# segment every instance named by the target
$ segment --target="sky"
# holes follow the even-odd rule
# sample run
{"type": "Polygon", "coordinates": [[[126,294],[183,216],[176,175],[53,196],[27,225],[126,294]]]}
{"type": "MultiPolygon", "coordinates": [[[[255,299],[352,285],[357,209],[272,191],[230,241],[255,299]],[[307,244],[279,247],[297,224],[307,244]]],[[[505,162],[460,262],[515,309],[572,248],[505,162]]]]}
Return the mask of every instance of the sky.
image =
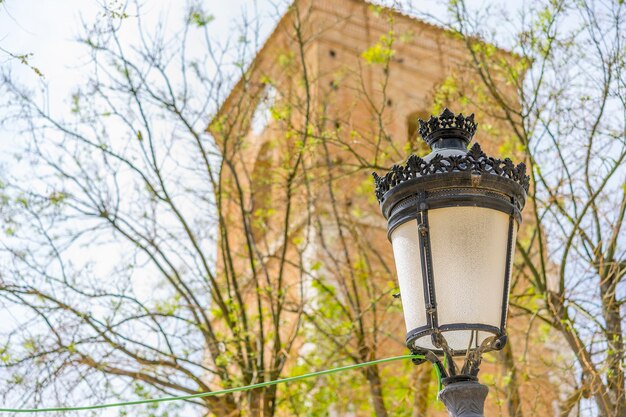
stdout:
{"type": "MultiPolygon", "coordinates": [[[[70,97],[76,86],[83,83],[92,69],[86,49],[75,40],[84,32],[83,25],[94,21],[102,12],[103,4],[114,10],[123,2],[112,0],[65,0],[61,1],[29,0],[2,0],[0,4],[0,49],[0,72],[8,71],[22,83],[35,90],[45,89],[50,111],[58,115],[67,114],[71,106],[70,97]],[[28,66],[10,57],[9,53],[16,55],[29,54],[28,64],[38,69],[44,76],[39,76],[28,66]]],[[[237,25],[243,15],[259,15],[262,21],[261,36],[265,37],[272,28],[277,11],[269,2],[254,2],[250,0],[230,0],[226,1],[210,0],[203,3],[204,9],[216,18],[210,23],[213,33],[228,36],[237,25]]],[[[187,1],[147,0],[142,2],[142,19],[152,26],[160,22],[167,24],[168,30],[175,31],[183,25],[187,1]]],[[[0,179],[6,173],[21,174],[25,165],[19,161],[15,155],[25,141],[13,126],[0,125],[0,179]]],[[[93,260],[103,270],[112,268],[111,259],[116,259],[111,250],[95,250],[74,248],[71,257],[93,260]]],[[[0,317],[0,331],[20,320],[21,312],[18,308],[10,311],[2,310],[0,317]]],[[[153,296],[152,283],[142,275],[136,281],[136,290],[148,297],[153,296]]],[[[117,416],[119,411],[115,409],[99,411],[98,416],[117,416]]],[[[127,38],[122,40],[129,44],[135,43],[138,37],[127,31],[127,38]]],[[[56,401],[51,398],[48,405],[54,405],[56,401]]],[[[97,271],[99,276],[107,276],[101,271],[97,271]]],[[[85,403],[93,402],[86,398],[85,403]]]]}
{"type": "MultiPolygon", "coordinates": [[[[40,93],[37,97],[45,97],[50,113],[58,118],[67,117],[70,113],[72,95],[80,85],[84,85],[93,69],[87,49],[76,40],[85,32],[84,26],[88,26],[102,15],[104,5],[110,10],[116,11],[127,2],[118,0],[71,0],[55,1],[33,0],[0,0],[0,49],[0,71],[5,72],[10,71],[13,78],[29,88],[40,93]],[[18,55],[28,54],[28,66],[9,54],[18,55]],[[43,76],[38,75],[31,67],[37,68],[43,76]]],[[[209,0],[201,3],[205,11],[215,17],[210,26],[213,34],[225,37],[231,35],[245,15],[259,16],[262,23],[260,31],[262,39],[267,36],[280,12],[269,1],[235,0],[209,0]]],[[[28,162],[18,156],[26,140],[15,126],[0,123],[0,178],[21,177],[30,170],[28,162]]],[[[146,25],[164,24],[168,31],[178,31],[183,25],[189,1],[159,0],[140,0],[142,20],[146,25]]],[[[107,250],[76,249],[72,250],[75,257],[86,263],[93,261],[98,268],[97,273],[106,274],[111,267],[111,247],[107,250]]],[[[135,30],[120,31],[123,42],[128,45],[137,44],[139,39],[135,30]]],[[[136,289],[147,296],[152,296],[151,283],[147,280],[137,279],[136,289]]],[[[129,7],[129,28],[135,28],[133,20],[134,7],[129,7]]],[[[153,28],[147,27],[146,32],[150,33],[153,28]]]]}
{"type": "MultiPolygon", "coordinates": [[[[36,0],[5,0],[0,2],[0,46],[13,54],[32,53],[31,64],[39,68],[50,83],[68,86],[77,81],[69,75],[80,71],[85,50],[75,40],[81,32],[83,22],[89,22],[102,13],[103,4],[114,10],[123,2],[115,0],[65,0],[61,2],[36,0]]],[[[203,2],[205,9],[216,18],[210,23],[216,33],[228,33],[244,12],[250,13],[256,7],[263,18],[269,21],[274,12],[272,5],[268,1],[236,0],[209,0],[203,2]]],[[[164,19],[172,28],[181,27],[185,6],[190,2],[166,0],[151,0],[141,2],[142,15],[147,21],[155,23],[157,19],[164,19]]],[[[28,72],[27,68],[14,67],[17,72],[28,72]]],[[[4,67],[6,62],[0,61],[4,67]]]]}
{"type": "MultiPolygon", "coordinates": [[[[0,66],[3,71],[11,70],[13,76],[35,89],[45,89],[51,111],[58,109],[68,110],[71,93],[77,84],[86,79],[86,70],[88,63],[87,50],[75,40],[83,31],[83,25],[94,21],[102,12],[104,5],[111,10],[118,10],[127,1],[121,0],[71,0],[55,1],[33,0],[0,0],[0,66]],[[29,54],[28,63],[43,73],[41,78],[30,68],[8,54],[20,55],[29,54]]],[[[210,24],[213,34],[225,37],[232,33],[244,15],[260,17],[260,35],[261,41],[267,37],[289,0],[197,0],[192,4],[199,4],[215,18],[210,24]]],[[[143,21],[155,23],[164,21],[172,31],[181,27],[186,7],[192,1],[158,0],[140,0],[143,21]]],[[[0,126],[0,169],[10,169],[13,149],[20,144],[20,139],[10,126],[0,126]]],[[[430,0],[415,0],[410,2],[415,7],[439,18],[444,17],[446,12],[445,2],[430,0]]],[[[382,0],[375,3],[391,5],[401,0],[382,0]]],[[[468,0],[469,6],[481,4],[486,0],[468,0]]],[[[137,39],[130,35],[125,41],[131,43],[137,39]]],[[[520,4],[516,0],[510,4],[520,4]]]]}
{"type": "MultiPolygon", "coordinates": [[[[6,51],[0,53],[0,65],[3,71],[9,70],[22,82],[34,88],[46,88],[51,111],[55,108],[68,108],[69,98],[76,85],[86,78],[85,68],[88,63],[87,49],[76,41],[78,36],[83,32],[83,24],[93,22],[101,13],[104,5],[113,10],[117,10],[123,2],[116,0],[65,0],[61,2],[36,0],[0,0],[0,47],[6,51]],[[43,77],[39,77],[31,68],[10,57],[7,53],[18,55],[29,54],[28,63],[42,72],[43,77]]],[[[210,23],[214,33],[227,35],[232,31],[244,13],[253,14],[255,7],[264,24],[261,29],[262,35],[267,36],[277,11],[268,1],[236,0],[210,0],[202,3],[206,11],[216,18],[210,23]]],[[[165,22],[172,31],[181,27],[184,17],[185,5],[190,2],[164,0],[141,1],[142,18],[147,22],[154,25],[159,21],[165,22]]],[[[9,126],[0,127],[0,162],[10,165],[10,150],[19,140],[9,126]]],[[[137,39],[129,36],[126,42],[131,43],[137,39]]]]}
{"type": "MultiPolygon", "coordinates": [[[[82,31],[82,22],[90,22],[101,13],[103,4],[115,11],[125,1],[119,0],[63,0],[62,2],[38,0],[1,0],[0,5],[0,48],[17,55],[30,53],[29,63],[43,72],[51,99],[63,98],[81,76],[82,64],[86,63],[85,48],[76,42],[76,38],[82,31]]],[[[229,35],[244,14],[261,16],[261,37],[265,38],[273,27],[277,17],[289,2],[286,0],[207,0],[197,2],[216,18],[210,23],[214,33],[229,35]]],[[[154,23],[161,18],[173,28],[181,26],[184,10],[189,1],[161,0],[141,1],[143,18],[154,23]]],[[[30,68],[11,59],[4,53],[0,53],[0,65],[5,69],[10,66],[13,72],[23,77],[25,82],[34,82],[38,78],[30,68]]],[[[445,12],[442,2],[430,0],[412,2],[441,17],[445,12]]],[[[393,1],[380,1],[376,3],[393,3],[393,1]]]]}

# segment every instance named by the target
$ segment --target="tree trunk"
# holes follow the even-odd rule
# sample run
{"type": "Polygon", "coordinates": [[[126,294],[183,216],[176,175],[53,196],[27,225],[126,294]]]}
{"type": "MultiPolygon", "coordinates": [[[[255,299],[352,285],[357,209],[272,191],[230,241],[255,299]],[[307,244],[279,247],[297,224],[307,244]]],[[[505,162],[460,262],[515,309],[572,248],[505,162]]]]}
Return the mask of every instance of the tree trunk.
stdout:
{"type": "Polygon", "coordinates": [[[591,355],[580,338],[576,330],[567,324],[569,320],[566,309],[564,308],[563,297],[555,292],[547,291],[546,297],[548,310],[554,319],[553,326],[561,332],[572,351],[576,356],[577,360],[588,383],[592,394],[598,407],[599,415],[603,417],[614,417],[615,415],[612,410],[616,409],[609,396],[608,388],[605,384],[592,359],[591,355]]]}
{"type": "Polygon", "coordinates": [[[388,415],[384,402],[383,394],[382,389],[382,385],[379,372],[377,366],[368,366],[365,371],[367,380],[369,384],[370,393],[372,398],[373,403],[376,417],[388,417],[388,415]]]}
{"type": "Polygon", "coordinates": [[[234,400],[232,395],[228,395],[221,397],[205,397],[205,401],[210,411],[206,415],[206,417],[210,416],[225,417],[238,417],[242,414],[234,400]]]}
{"type": "Polygon", "coordinates": [[[505,372],[508,373],[510,380],[505,389],[507,396],[507,406],[509,417],[523,417],[521,398],[519,392],[519,383],[512,350],[512,346],[509,338],[509,343],[506,344],[504,349],[501,352],[501,357],[505,372]]]}
{"type": "Polygon", "coordinates": [[[415,386],[416,386],[416,391],[413,410],[411,417],[425,417],[427,416],[429,401],[429,389],[432,378],[431,373],[431,366],[421,366],[416,368],[417,370],[417,374],[415,386]]]}
{"type": "Polygon", "coordinates": [[[263,389],[258,389],[252,390],[248,392],[248,406],[251,417],[262,417],[262,411],[263,389]]]}
{"type": "Polygon", "coordinates": [[[263,401],[263,405],[264,413],[263,417],[269,417],[274,416],[276,409],[276,401],[277,385],[273,385],[266,388],[266,392],[263,401]]]}
{"type": "Polygon", "coordinates": [[[615,412],[614,416],[626,416],[626,403],[624,371],[622,364],[625,353],[620,310],[620,306],[616,296],[617,283],[619,274],[607,271],[600,284],[600,288],[602,307],[602,312],[606,328],[606,333],[608,344],[606,365],[608,369],[607,376],[607,383],[612,402],[615,404],[615,412]]]}
{"type": "Polygon", "coordinates": [[[278,386],[274,385],[264,388],[260,388],[250,391],[249,398],[249,412],[251,417],[272,417],[275,412],[275,399],[278,386]]]}

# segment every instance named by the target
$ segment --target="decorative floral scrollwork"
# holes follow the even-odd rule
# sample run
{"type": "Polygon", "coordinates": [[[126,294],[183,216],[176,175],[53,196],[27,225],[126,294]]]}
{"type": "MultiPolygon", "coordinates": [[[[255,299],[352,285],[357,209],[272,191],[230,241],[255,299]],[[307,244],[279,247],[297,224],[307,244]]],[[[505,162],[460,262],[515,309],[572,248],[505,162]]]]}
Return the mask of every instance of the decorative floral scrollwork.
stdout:
{"type": "Polygon", "coordinates": [[[503,160],[487,156],[479,146],[476,142],[471,148],[466,155],[456,155],[445,157],[438,153],[428,162],[413,154],[409,157],[405,165],[394,165],[386,175],[380,176],[374,171],[373,175],[376,186],[375,194],[380,203],[385,193],[397,185],[406,181],[434,174],[454,172],[469,172],[480,175],[487,174],[495,175],[510,179],[518,183],[528,192],[529,186],[529,178],[526,174],[526,166],[523,162],[516,166],[508,157],[503,160]]]}
{"type": "Polygon", "coordinates": [[[438,116],[431,116],[428,121],[419,120],[419,132],[423,139],[429,144],[437,138],[440,133],[448,131],[453,131],[469,144],[477,129],[477,125],[474,120],[474,113],[467,117],[462,114],[455,115],[446,107],[443,112],[438,116]]]}

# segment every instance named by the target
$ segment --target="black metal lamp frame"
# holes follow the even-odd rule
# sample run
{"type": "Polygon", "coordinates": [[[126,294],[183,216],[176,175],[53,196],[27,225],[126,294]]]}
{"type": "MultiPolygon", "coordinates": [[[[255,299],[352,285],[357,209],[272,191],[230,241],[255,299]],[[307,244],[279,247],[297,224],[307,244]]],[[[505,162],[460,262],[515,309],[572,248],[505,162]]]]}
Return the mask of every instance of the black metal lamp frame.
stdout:
{"type": "Polygon", "coordinates": [[[412,154],[404,165],[396,165],[383,177],[373,174],[376,184],[376,192],[382,211],[388,222],[388,238],[398,226],[410,221],[417,221],[426,314],[426,325],[410,330],[406,337],[407,346],[413,353],[425,355],[426,359],[436,364],[444,377],[444,384],[462,381],[475,381],[482,354],[488,351],[502,349],[506,343],[506,320],[509,300],[508,296],[514,228],[521,223],[521,212],[525,203],[529,182],[523,162],[516,166],[509,158],[502,160],[488,157],[476,143],[468,152],[467,147],[476,129],[473,116],[465,117],[461,114],[456,116],[446,108],[439,117],[431,117],[428,122],[420,121],[420,134],[434,151],[423,159],[412,154]],[[460,206],[472,206],[488,208],[506,213],[509,217],[506,263],[502,299],[500,327],[477,323],[458,323],[439,325],[436,292],[434,280],[428,216],[429,209],[460,206]],[[445,333],[457,330],[471,330],[470,344],[466,350],[452,350],[445,340],[445,333]],[[436,349],[430,350],[415,346],[416,340],[429,335],[436,349]],[[453,357],[465,355],[465,363],[460,373],[456,366],[453,357]],[[478,331],[492,334],[478,346],[478,331]],[[437,355],[447,356],[448,370],[444,368],[437,355]]]}

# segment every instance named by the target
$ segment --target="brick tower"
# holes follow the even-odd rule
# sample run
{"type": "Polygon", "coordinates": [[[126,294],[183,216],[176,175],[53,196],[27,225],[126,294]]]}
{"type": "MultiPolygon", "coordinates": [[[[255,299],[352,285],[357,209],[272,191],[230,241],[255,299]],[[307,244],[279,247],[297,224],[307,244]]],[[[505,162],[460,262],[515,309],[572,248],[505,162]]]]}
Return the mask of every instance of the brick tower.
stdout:
{"type": "MultiPolygon", "coordinates": [[[[347,324],[343,332],[314,320],[306,325],[318,340],[298,340],[297,351],[304,356],[321,344],[337,355],[359,362],[408,352],[403,342],[405,332],[399,300],[392,298],[396,288],[391,247],[386,237],[386,226],[373,194],[371,170],[383,171],[413,153],[425,153],[427,149],[417,137],[417,121],[447,105],[456,112],[473,112],[471,103],[450,98],[449,91],[472,84],[473,76],[467,45],[444,29],[390,9],[378,7],[361,0],[298,0],[289,8],[214,117],[209,129],[222,152],[244,174],[236,192],[247,197],[229,203],[227,212],[242,210],[252,213],[252,233],[247,239],[237,233],[241,229],[236,219],[232,219],[232,246],[244,250],[253,241],[270,276],[280,268],[273,260],[280,251],[288,260],[291,284],[285,287],[286,296],[308,316],[313,317],[331,301],[347,324]]],[[[538,377],[530,382],[519,381],[512,358],[522,351],[527,323],[512,321],[510,348],[486,359],[481,375],[492,388],[487,403],[487,415],[546,416],[555,414],[553,405],[560,394],[549,381],[550,373],[542,363],[524,362],[525,372],[538,377]],[[523,415],[509,411],[523,409],[523,415]]],[[[434,401],[435,384],[427,364],[417,368],[400,366],[363,370],[364,389],[354,396],[369,395],[376,415],[394,415],[394,407],[414,408],[414,416],[442,416],[446,414],[434,401]],[[413,390],[399,403],[384,394],[388,379],[397,373],[406,373],[413,390]]],[[[479,125],[478,140],[488,154],[499,154],[507,132],[495,116],[476,114],[479,125]]],[[[331,411],[331,415],[370,415],[345,405],[331,411]]],[[[494,47],[494,53],[507,60],[516,60],[515,56],[494,47]]],[[[515,90],[503,83],[503,88],[515,103],[515,90]]],[[[234,265],[244,273],[248,266],[235,260],[234,265]]],[[[285,332],[293,331],[290,321],[285,319],[285,332]]]]}

